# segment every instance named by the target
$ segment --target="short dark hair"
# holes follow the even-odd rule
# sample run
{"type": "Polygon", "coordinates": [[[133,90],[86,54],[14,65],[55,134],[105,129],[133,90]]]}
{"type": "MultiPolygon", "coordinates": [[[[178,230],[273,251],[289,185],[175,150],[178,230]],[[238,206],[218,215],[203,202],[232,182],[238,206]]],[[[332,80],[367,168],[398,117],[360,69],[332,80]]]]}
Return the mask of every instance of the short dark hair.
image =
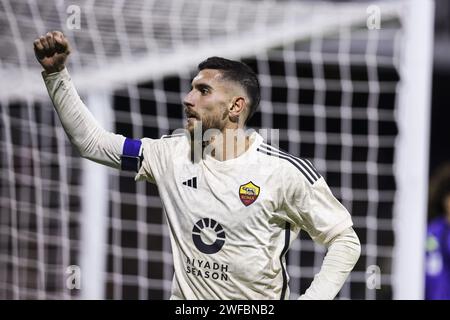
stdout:
{"type": "Polygon", "coordinates": [[[245,90],[250,100],[249,111],[245,124],[251,118],[257,109],[260,101],[260,85],[256,74],[249,66],[242,62],[236,61],[214,56],[215,57],[210,57],[203,61],[198,65],[198,70],[211,69],[220,70],[224,79],[233,81],[239,83],[245,90]]]}

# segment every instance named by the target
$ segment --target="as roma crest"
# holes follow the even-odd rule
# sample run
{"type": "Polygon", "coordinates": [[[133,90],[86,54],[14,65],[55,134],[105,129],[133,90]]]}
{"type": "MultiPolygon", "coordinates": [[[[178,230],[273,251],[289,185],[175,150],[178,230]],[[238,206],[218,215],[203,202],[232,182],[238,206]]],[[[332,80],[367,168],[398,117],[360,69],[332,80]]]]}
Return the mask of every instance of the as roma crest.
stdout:
{"type": "Polygon", "coordinates": [[[241,186],[240,185],[239,194],[240,199],[245,206],[249,206],[250,205],[258,198],[260,191],[260,187],[256,185],[252,182],[251,181],[241,186]]]}

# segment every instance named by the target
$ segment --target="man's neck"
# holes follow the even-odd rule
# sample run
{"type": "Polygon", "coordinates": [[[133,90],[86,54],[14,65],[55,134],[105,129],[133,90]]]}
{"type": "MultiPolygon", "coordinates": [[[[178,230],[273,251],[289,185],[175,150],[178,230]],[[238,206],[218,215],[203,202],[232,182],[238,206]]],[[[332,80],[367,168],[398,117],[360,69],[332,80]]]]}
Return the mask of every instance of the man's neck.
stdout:
{"type": "Polygon", "coordinates": [[[250,137],[244,133],[246,132],[242,128],[234,129],[227,128],[227,129],[222,130],[221,134],[214,135],[207,141],[203,141],[203,149],[206,154],[210,154],[215,159],[220,161],[224,161],[236,158],[246,152],[249,148],[251,144],[250,137]]]}

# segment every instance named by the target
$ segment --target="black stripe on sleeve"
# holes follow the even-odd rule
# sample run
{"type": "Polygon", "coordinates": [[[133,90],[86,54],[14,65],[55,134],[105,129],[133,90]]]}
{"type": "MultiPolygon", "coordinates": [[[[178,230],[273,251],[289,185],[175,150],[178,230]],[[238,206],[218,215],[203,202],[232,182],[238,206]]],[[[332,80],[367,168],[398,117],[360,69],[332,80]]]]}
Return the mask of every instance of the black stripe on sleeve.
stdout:
{"type": "Polygon", "coordinates": [[[290,241],[290,223],[286,222],[285,227],[285,243],[282,251],[280,257],[280,261],[282,269],[283,282],[281,295],[280,300],[284,300],[287,288],[288,281],[287,280],[287,273],[283,263],[283,258],[285,255],[288,249],[290,241]]]}
{"type": "Polygon", "coordinates": [[[304,161],[310,168],[318,177],[319,179],[321,176],[318,172],[313,165],[310,160],[306,159],[303,159],[304,161]]]}
{"type": "Polygon", "coordinates": [[[307,174],[303,166],[301,166],[295,161],[291,158],[283,155],[281,154],[274,153],[273,151],[265,150],[266,149],[257,148],[257,151],[267,155],[277,157],[288,161],[295,166],[310,183],[313,184],[318,179],[313,180],[313,178],[311,178],[309,174],[307,174]]]}
{"type": "Polygon", "coordinates": [[[288,153],[275,148],[269,145],[265,144],[263,144],[263,148],[264,147],[271,151],[280,153],[281,154],[296,160],[299,164],[307,170],[313,178],[315,180],[316,180],[320,179],[321,175],[318,173],[309,160],[301,158],[298,158],[288,153]]]}
{"type": "Polygon", "coordinates": [[[165,135],[161,136],[161,139],[165,139],[169,138],[180,137],[186,135],[183,133],[179,133],[177,134],[173,134],[165,135]]]}

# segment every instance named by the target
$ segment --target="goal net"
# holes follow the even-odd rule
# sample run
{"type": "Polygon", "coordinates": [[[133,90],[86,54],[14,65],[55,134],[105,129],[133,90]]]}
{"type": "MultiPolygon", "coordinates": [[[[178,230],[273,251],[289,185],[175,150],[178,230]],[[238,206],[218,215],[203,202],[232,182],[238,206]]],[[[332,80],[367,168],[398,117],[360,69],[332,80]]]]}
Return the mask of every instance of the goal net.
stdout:
{"type": "MultiPolygon", "coordinates": [[[[402,270],[401,261],[420,265],[425,216],[426,162],[427,142],[422,137],[427,137],[430,35],[425,33],[432,20],[432,1],[344,2],[181,0],[144,0],[139,2],[119,0],[65,1],[3,0],[0,5],[0,192],[0,298],[12,299],[39,298],[169,299],[173,272],[169,235],[156,185],[134,182],[133,175],[104,168],[80,159],[69,143],[50,102],[31,48],[34,38],[51,30],[61,30],[72,43],[73,53],[69,59],[68,68],[83,99],[99,121],[108,129],[132,138],[157,138],[184,126],[182,98],[188,92],[198,62],[215,55],[244,61],[258,73],[262,91],[261,105],[248,126],[258,129],[279,128],[279,145],[291,154],[311,160],[337,197],[353,216],[354,227],[362,243],[362,255],[338,297],[342,299],[389,299],[408,296],[408,286],[399,275],[400,271],[413,275],[413,296],[421,297],[421,269],[402,270]],[[425,27],[413,51],[410,43],[417,24],[425,27]],[[414,174],[404,173],[409,159],[414,166],[414,174]],[[409,214],[409,223],[403,229],[396,226],[409,214]],[[410,240],[416,251],[412,253],[402,244],[410,240]],[[406,72],[421,62],[416,74],[406,72]],[[76,286],[78,265],[82,287],[76,286]],[[414,12],[420,21],[410,22],[414,12]],[[415,190],[424,193],[411,197],[415,190]]],[[[292,300],[305,291],[320,268],[326,249],[315,245],[303,231],[286,256],[292,300]]]]}

